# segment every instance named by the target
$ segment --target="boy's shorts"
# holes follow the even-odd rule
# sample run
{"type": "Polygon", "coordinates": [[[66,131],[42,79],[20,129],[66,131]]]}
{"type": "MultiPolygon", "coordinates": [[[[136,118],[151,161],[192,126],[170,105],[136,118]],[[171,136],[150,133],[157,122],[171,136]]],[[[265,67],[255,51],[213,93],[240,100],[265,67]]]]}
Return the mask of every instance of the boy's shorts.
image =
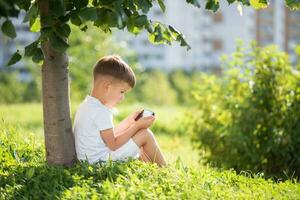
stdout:
{"type": "Polygon", "coordinates": [[[140,155],[140,149],[138,145],[134,142],[132,138],[130,138],[129,141],[116,150],[115,151],[111,151],[110,154],[111,160],[115,161],[119,160],[123,161],[127,160],[130,157],[134,159],[138,159],[140,155]]]}

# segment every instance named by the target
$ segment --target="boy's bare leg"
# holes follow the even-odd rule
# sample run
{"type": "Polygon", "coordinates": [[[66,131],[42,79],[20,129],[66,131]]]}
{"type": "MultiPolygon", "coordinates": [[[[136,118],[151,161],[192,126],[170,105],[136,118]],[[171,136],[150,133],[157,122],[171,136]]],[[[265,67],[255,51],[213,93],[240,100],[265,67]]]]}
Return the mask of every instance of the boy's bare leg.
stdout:
{"type": "Polygon", "coordinates": [[[145,162],[152,162],[148,155],[144,152],[143,147],[141,147],[140,150],[140,155],[139,159],[145,162]]]}
{"type": "Polygon", "coordinates": [[[161,151],[153,134],[150,129],[143,129],[139,131],[132,137],[132,138],[136,144],[140,147],[143,147],[143,151],[148,155],[151,161],[156,163],[160,166],[165,166],[166,164],[166,162],[163,155],[162,155],[161,151]]]}

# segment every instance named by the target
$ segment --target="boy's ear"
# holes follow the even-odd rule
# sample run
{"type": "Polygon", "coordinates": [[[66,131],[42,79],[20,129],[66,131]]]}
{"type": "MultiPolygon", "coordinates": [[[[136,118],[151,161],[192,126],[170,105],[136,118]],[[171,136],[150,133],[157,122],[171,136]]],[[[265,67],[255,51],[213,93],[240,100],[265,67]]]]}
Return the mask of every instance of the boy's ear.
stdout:
{"type": "Polygon", "coordinates": [[[111,80],[105,80],[103,83],[103,84],[105,91],[109,91],[108,90],[110,86],[111,88],[112,82],[111,80]]]}

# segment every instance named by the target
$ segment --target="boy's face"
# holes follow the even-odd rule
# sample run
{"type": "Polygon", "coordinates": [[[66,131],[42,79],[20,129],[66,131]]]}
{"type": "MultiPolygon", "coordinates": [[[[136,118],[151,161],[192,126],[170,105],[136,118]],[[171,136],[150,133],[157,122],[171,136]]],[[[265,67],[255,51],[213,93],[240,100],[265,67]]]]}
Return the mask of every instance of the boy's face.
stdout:
{"type": "Polygon", "coordinates": [[[123,81],[114,81],[110,83],[107,90],[106,101],[106,105],[111,108],[115,106],[121,101],[125,98],[125,92],[126,92],[131,89],[130,85],[127,83],[123,81]]]}

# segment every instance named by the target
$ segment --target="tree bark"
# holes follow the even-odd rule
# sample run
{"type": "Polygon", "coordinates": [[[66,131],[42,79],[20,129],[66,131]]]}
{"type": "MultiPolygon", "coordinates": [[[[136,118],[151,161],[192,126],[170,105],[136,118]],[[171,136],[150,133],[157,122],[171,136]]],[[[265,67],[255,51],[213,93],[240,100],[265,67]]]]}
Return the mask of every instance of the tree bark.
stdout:
{"type": "MultiPolygon", "coordinates": [[[[44,56],[44,61],[42,67],[42,91],[44,127],[46,154],[46,160],[49,165],[55,165],[72,166],[76,161],[76,157],[74,141],[74,137],[72,131],[72,125],[70,116],[69,97],[69,80],[68,57],[66,53],[60,53],[53,49],[49,41],[43,41],[41,45],[44,56]]],[[[40,8],[41,16],[49,16],[49,0],[40,0],[40,8]]],[[[42,23],[40,27],[44,27],[42,23]]]]}

